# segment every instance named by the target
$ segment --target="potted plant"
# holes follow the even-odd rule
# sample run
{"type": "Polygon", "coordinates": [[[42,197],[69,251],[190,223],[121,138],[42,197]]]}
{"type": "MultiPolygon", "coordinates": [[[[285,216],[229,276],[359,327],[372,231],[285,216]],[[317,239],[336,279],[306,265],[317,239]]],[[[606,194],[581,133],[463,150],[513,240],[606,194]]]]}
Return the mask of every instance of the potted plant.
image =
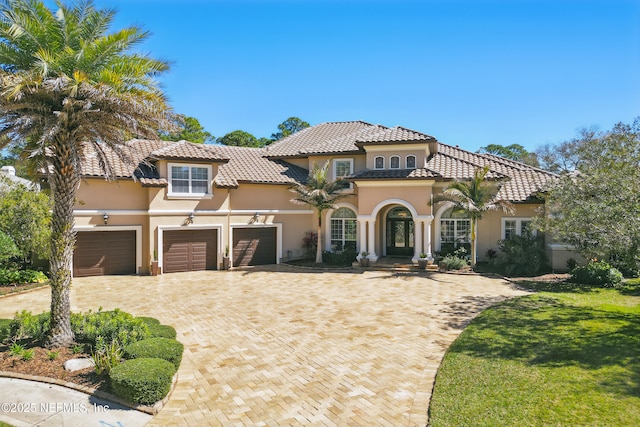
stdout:
{"type": "Polygon", "coordinates": [[[228,244],[225,248],[223,259],[223,264],[222,266],[223,270],[229,270],[230,268],[229,248],[228,244]]]}
{"type": "Polygon", "coordinates": [[[158,259],[158,255],[157,250],[154,249],[153,254],[153,259],[151,263],[151,275],[156,277],[159,273],[158,259]]]}
{"type": "Polygon", "coordinates": [[[419,269],[426,269],[427,263],[428,265],[427,255],[424,253],[420,253],[419,257],[418,264],[419,269]]]}
{"type": "Polygon", "coordinates": [[[361,257],[359,261],[361,267],[368,267],[369,265],[369,259],[366,257],[370,254],[368,252],[364,251],[361,252],[361,257]]]}

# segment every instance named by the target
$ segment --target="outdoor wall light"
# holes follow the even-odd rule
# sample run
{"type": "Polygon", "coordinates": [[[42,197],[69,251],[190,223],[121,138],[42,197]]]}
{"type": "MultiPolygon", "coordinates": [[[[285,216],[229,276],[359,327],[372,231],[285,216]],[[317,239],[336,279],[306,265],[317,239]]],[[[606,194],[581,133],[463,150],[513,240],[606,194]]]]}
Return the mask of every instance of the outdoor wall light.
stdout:
{"type": "Polygon", "coordinates": [[[193,212],[189,214],[188,221],[189,224],[193,224],[193,223],[195,216],[193,212]]]}
{"type": "Polygon", "coordinates": [[[109,215],[106,213],[104,213],[103,217],[104,225],[107,225],[108,223],[109,215]]]}

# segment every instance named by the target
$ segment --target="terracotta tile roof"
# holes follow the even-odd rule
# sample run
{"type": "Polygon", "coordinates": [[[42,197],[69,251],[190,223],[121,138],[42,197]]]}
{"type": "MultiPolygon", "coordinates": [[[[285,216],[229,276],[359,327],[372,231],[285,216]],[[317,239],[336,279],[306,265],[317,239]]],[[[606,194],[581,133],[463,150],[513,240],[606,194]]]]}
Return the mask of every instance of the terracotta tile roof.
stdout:
{"type": "Polygon", "coordinates": [[[306,180],[308,174],[307,170],[281,160],[272,160],[265,157],[265,149],[261,148],[235,147],[231,146],[215,145],[216,146],[209,146],[222,156],[229,158],[229,162],[220,166],[218,173],[214,181],[217,187],[223,187],[232,188],[236,187],[241,183],[290,184],[306,180]]]}
{"type": "Polygon", "coordinates": [[[184,160],[203,160],[209,162],[225,162],[229,159],[219,155],[213,146],[205,144],[197,144],[182,140],[171,144],[167,144],[165,147],[155,150],[151,154],[152,156],[159,159],[184,160]]]}
{"type": "Polygon", "coordinates": [[[418,169],[388,169],[380,170],[376,169],[372,170],[366,169],[354,175],[353,179],[361,180],[368,179],[432,179],[441,178],[441,175],[434,171],[426,168],[420,168],[418,169]]]}
{"type": "Polygon", "coordinates": [[[272,144],[266,147],[266,155],[271,158],[304,157],[314,154],[329,154],[362,151],[354,144],[357,140],[366,138],[388,128],[378,125],[374,125],[360,121],[340,122],[324,123],[307,128],[272,144]]]}
{"type": "Polygon", "coordinates": [[[429,135],[414,131],[400,126],[398,126],[391,128],[385,128],[380,131],[370,135],[360,138],[356,141],[358,145],[385,144],[386,143],[407,143],[420,142],[433,141],[436,139],[429,135]]]}

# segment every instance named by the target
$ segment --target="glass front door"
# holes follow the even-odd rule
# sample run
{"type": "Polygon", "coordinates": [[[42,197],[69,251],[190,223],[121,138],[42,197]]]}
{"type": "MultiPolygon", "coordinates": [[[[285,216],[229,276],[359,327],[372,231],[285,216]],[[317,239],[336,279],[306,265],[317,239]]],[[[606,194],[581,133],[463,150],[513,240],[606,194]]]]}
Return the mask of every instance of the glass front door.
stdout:
{"type": "Polygon", "coordinates": [[[387,234],[386,238],[387,246],[386,251],[387,255],[413,255],[414,251],[414,224],[410,212],[405,208],[393,208],[387,216],[387,234]]]}

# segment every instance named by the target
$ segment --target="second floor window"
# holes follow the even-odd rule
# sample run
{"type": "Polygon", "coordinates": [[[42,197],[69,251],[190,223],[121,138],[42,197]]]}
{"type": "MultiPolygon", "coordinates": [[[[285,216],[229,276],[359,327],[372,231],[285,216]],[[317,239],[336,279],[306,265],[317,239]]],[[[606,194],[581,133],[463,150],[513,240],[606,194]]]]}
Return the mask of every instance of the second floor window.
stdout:
{"type": "Polygon", "coordinates": [[[178,195],[188,195],[201,196],[210,194],[211,166],[201,165],[169,164],[170,176],[170,193],[178,195]]]}
{"type": "Polygon", "coordinates": [[[412,155],[410,155],[406,157],[406,169],[415,169],[416,167],[416,156],[412,155]]]}
{"type": "Polygon", "coordinates": [[[398,156],[392,156],[390,159],[390,169],[400,169],[400,157],[398,156]]]}
{"type": "Polygon", "coordinates": [[[377,169],[384,169],[384,157],[380,156],[376,156],[374,160],[374,168],[377,169]]]}

